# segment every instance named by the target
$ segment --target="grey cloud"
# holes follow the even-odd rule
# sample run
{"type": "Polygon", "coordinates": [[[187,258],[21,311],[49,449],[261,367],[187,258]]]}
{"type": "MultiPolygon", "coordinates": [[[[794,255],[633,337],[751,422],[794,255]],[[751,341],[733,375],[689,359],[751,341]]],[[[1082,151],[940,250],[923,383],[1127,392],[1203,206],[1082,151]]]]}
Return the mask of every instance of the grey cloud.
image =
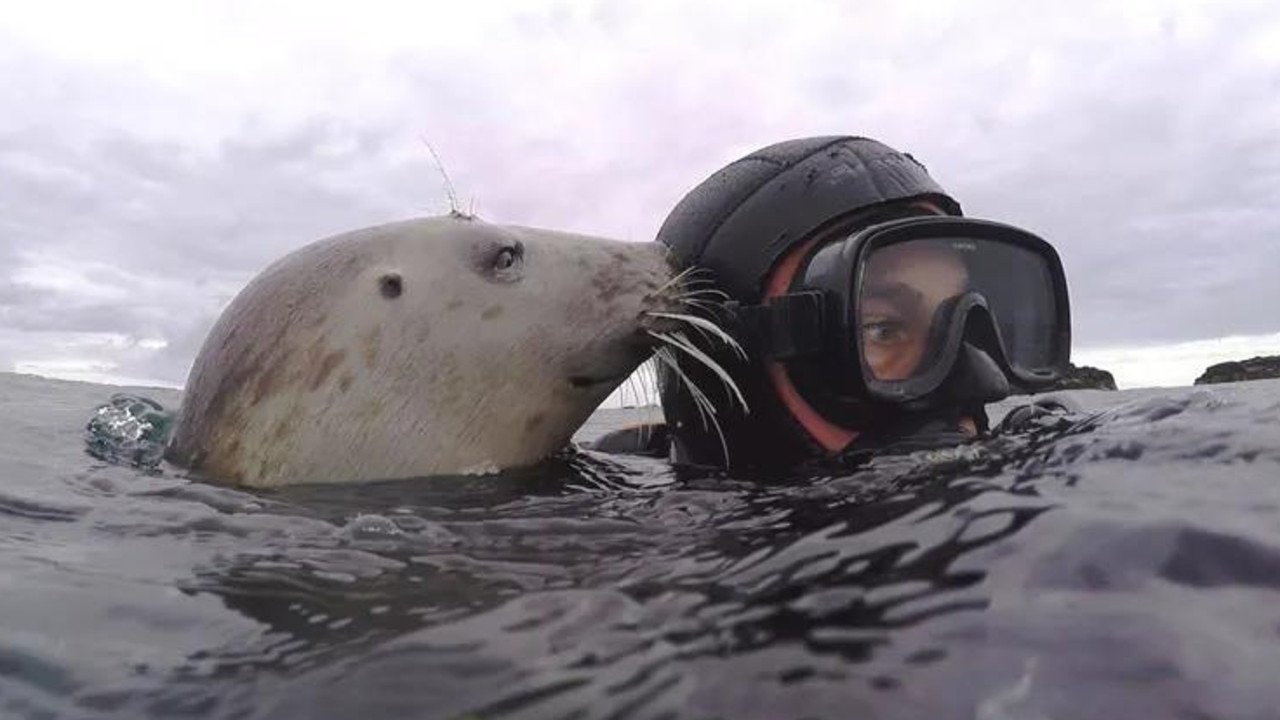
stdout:
{"type": "MultiPolygon", "coordinates": [[[[267,263],[300,245],[334,233],[426,210],[435,189],[413,176],[427,174],[431,166],[384,158],[382,136],[368,129],[353,130],[319,121],[291,133],[231,139],[208,156],[122,134],[105,137],[84,148],[67,147],[58,136],[35,133],[0,133],[0,197],[4,197],[0,275],[0,327],[31,333],[111,333],[126,337],[165,339],[170,345],[159,352],[130,352],[117,357],[121,374],[180,383],[206,331],[232,294],[267,263]],[[33,287],[15,282],[14,274],[45,265],[79,268],[88,284],[115,290],[105,300],[81,287],[33,287]],[[369,165],[367,175],[381,175],[383,183],[362,186],[345,176],[369,165]],[[47,164],[42,173],[29,171],[36,158],[47,164]],[[20,152],[34,159],[29,163],[13,160],[20,152]],[[400,177],[400,193],[386,179],[400,177]]],[[[4,351],[6,368],[22,355],[23,346],[4,351]]],[[[41,345],[28,335],[28,349],[41,345]]]]}
{"type": "MultiPolygon", "coordinates": [[[[47,251],[73,249],[77,256],[147,268],[157,274],[243,271],[315,237],[386,217],[397,205],[335,179],[333,169],[344,162],[351,166],[372,162],[363,152],[372,142],[365,136],[333,153],[324,149],[325,142],[342,143],[349,138],[341,129],[322,126],[302,128],[292,136],[229,141],[211,157],[200,157],[124,135],[109,138],[75,154],[57,146],[57,138],[39,138],[38,152],[45,158],[62,158],[64,173],[35,175],[0,164],[0,193],[21,203],[8,235],[16,246],[47,251]],[[63,182],[61,175],[80,179],[74,183],[63,182]]],[[[18,141],[0,137],[0,152],[18,141]]]]}
{"type": "Polygon", "coordinates": [[[187,374],[209,331],[217,319],[217,313],[206,313],[185,318],[185,323],[166,336],[167,345],[160,350],[140,355],[134,360],[123,365],[126,374],[142,378],[151,378],[180,386],[184,384],[187,374]]]}
{"type": "Polygon", "coordinates": [[[29,333],[93,331],[168,340],[162,352],[121,354],[122,373],[180,380],[210,323],[236,290],[267,263],[301,244],[350,228],[447,209],[442,182],[419,135],[439,150],[464,206],[472,200],[485,218],[648,241],[679,197],[714,170],[751,149],[786,138],[819,133],[867,133],[915,153],[973,214],[1024,224],[1056,242],[1071,280],[1078,345],[1133,344],[1280,330],[1280,285],[1271,277],[1280,260],[1280,58],[1246,54],[1279,18],[1267,4],[1241,5],[1194,25],[1173,14],[1151,29],[1109,26],[1121,11],[1098,5],[1047,19],[1021,2],[994,2],[953,15],[821,3],[803,29],[787,29],[771,13],[690,9],[678,21],[648,2],[526,11],[514,25],[531,38],[530,47],[445,56],[400,52],[387,67],[370,68],[400,99],[390,109],[364,117],[359,107],[320,108],[309,121],[258,123],[246,111],[234,130],[187,97],[156,102],[163,112],[193,118],[189,136],[161,135],[116,122],[77,123],[115,105],[146,107],[155,88],[0,47],[0,74],[14,82],[0,96],[15,111],[0,121],[0,326],[29,333]],[[129,291],[106,300],[71,288],[33,288],[13,283],[11,274],[38,261],[90,269],[93,284],[129,291]],[[559,54],[578,41],[598,56],[559,54]]]}

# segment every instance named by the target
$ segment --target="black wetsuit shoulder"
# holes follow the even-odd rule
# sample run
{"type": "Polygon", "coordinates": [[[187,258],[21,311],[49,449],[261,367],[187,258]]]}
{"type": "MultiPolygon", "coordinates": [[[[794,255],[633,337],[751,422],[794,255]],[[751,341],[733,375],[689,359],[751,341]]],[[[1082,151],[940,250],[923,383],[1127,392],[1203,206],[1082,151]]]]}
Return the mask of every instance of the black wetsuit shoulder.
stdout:
{"type": "MultiPolygon", "coordinates": [[[[634,455],[663,458],[671,456],[671,435],[666,423],[658,422],[632,426],[613,431],[581,445],[586,449],[609,454],[634,455]]],[[[1039,398],[1029,398],[1026,404],[1018,405],[1007,412],[995,428],[990,431],[990,435],[1000,435],[1030,430],[1048,421],[1081,412],[1079,404],[1069,398],[1058,395],[1047,395],[1039,398]]],[[[888,452],[905,452],[932,447],[961,444],[971,439],[943,424],[930,423],[895,441],[873,448],[862,448],[852,454],[858,456],[888,452]]]]}

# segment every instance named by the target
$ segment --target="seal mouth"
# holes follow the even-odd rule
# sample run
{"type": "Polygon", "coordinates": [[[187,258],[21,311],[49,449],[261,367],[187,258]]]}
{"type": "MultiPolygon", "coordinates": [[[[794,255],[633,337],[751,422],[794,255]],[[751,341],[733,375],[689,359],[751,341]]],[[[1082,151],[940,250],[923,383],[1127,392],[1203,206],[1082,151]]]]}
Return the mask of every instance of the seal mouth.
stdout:
{"type": "Polygon", "coordinates": [[[570,377],[569,382],[573,387],[581,389],[592,389],[613,383],[619,383],[627,377],[628,373],[624,373],[605,376],[591,376],[579,375],[570,377]]]}

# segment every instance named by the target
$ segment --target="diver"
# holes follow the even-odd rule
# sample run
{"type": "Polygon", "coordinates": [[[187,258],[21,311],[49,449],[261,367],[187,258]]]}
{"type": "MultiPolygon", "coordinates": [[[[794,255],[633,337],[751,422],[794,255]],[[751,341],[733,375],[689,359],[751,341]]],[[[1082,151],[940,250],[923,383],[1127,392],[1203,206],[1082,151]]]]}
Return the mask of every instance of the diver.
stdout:
{"type": "MultiPolygon", "coordinates": [[[[665,423],[615,431],[587,446],[593,450],[665,456],[676,463],[738,468],[784,469],[817,462],[843,462],[877,453],[953,446],[990,433],[986,404],[1050,387],[1068,367],[1071,335],[1067,284],[1059,256],[1048,242],[1025,230],[1006,224],[964,217],[960,206],[913,157],[867,137],[800,138],[762,148],[722,168],[687,194],[667,217],[655,240],[667,245],[699,307],[715,309],[715,321],[737,341],[738,348],[705,337],[696,348],[733,376],[746,409],[703,363],[658,364],[658,387],[665,423]]],[[[1051,398],[1006,416],[1005,424],[1071,408],[1051,398]]]]}

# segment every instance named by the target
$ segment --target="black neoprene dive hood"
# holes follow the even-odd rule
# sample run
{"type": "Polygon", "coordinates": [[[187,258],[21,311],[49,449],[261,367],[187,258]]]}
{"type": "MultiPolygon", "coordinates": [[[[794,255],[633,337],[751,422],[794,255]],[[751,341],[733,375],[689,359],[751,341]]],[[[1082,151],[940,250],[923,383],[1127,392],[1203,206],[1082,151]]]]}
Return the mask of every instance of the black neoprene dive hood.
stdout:
{"type": "MultiPolygon", "coordinates": [[[[877,206],[907,199],[924,199],[950,215],[962,216],[961,208],[914,158],[867,137],[835,136],[798,139],[767,146],[722,168],[689,192],[668,215],[656,239],[669,247],[676,268],[695,266],[710,272],[717,286],[741,304],[760,302],[769,272],[786,252],[816,235],[843,231],[889,219],[877,213],[877,206]]],[[[732,467],[788,467],[816,453],[812,441],[777,398],[762,360],[755,356],[744,362],[723,345],[701,345],[732,374],[749,403],[750,413],[743,413],[712,373],[691,362],[681,366],[714,404],[732,467]]],[[[690,393],[665,371],[660,375],[659,390],[677,461],[723,466],[726,452],[713,425],[704,422],[690,393]]],[[[857,428],[869,442],[884,428],[857,428]]]]}

